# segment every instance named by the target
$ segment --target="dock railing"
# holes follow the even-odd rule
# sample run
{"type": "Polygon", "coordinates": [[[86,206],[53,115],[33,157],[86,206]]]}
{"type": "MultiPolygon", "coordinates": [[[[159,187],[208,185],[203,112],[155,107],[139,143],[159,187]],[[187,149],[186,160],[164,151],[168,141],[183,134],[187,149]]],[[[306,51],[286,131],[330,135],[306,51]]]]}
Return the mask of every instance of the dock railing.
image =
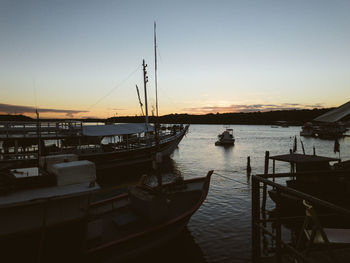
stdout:
{"type": "MultiPolygon", "coordinates": [[[[262,214],[260,210],[261,184],[263,185],[262,189],[266,190],[267,186],[273,187],[275,189],[277,198],[279,199],[282,193],[295,197],[301,200],[305,200],[312,205],[316,205],[318,207],[326,208],[333,212],[344,216],[350,219],[350,210],[341,207],[307,194],[288,187],[284,186],[262,177],[262,176],[267,177],[267,175],[258,176],[253,174],[251,182],[252,182],[252,223],[252,263],[263,262],[263,258],[261,254],[261,234],[264,233],[269,235],[275,242],[275,257],[274,262],[284,262],[282,256],[287,252],[295,258],[301,259],[304,262],[312,262],[309,257],[307,257],[300,251],[299,251],[292,245],[282,240],[282,223],[286,218],[283,217],[281,213],[281,208],[279,202],[276,202],[274,213],[274,226],[276,230],[274,234],[266,228],[266,222],[270,220],[261,217],[262,214]]],[[[299,219],[305,217],[299,217],[299,219]]],[[[285,173],[284,177],[286,177],[285,173]]]]}
{"type": "Polygon", "coordinates": [[[41,120],[39,121],[0,121],[0,140],[12,139],[31,138],[38,138],[40,132],[40,137],[45,138],[52,138],[63,137],[67,136],[76,135],[82,131],[82,121],[70,121],[66,120],[58,121],[49,121],[41,120]]]}

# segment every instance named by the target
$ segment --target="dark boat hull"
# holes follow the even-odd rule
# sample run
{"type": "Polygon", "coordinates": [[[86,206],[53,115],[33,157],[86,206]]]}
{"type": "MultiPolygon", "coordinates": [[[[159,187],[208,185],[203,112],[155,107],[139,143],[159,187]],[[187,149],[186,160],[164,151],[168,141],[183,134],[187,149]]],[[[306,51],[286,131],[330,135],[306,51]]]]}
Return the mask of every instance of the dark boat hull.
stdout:
{"type": "MultiPolygon", "coordinates": [[[[1,256],[9,262],[79,262],[83,260],[90,262],[101,262],[102,259],[111,260],[115,262],[133,257],[165,243],[172,239],[182,232],[193,214],[196,212],[206,198],[209,188],[211,172],[206,177],[191,179],[183,182],[188,185],[193,184],[188,188],[193,189],[195,184],[203,186],[197,199],[190,203],[189,208],[184,209],[183,213],[178,214],[160,222],[156,222],[130,230],[128,227],[121,231],[118,238],[106,243],[101,243],[97,246],[90,246],[87,237],[89,221],[97,215],[86,213],[86,217],[66,223],[22,233],[0,237],[1,256]],[[130,231],[126,235],[125,231],[130,231]]],[[[113,209],[117,209],[129,200],[128,194],[123,194],[107,199],[92,203],[89,211],[95,211],[95,206],[103,210],[105,204],[109,204],[114,202],[118,205],[113,209]]],[[[182,203],[186,204],[187,197],[184,194],[182,203]]],[[[104,217],[105,211],[97,217],[104,217]]],[[[170,186],[175,185],[173,182],[164,186],[170,186]]],[[[118,229],[115,225],[113,228],[118,229]]],[[[110,233],[113,238],[113,233],[110,233]]]]}
{"type": "MultiPolygon", "coordinates": [[[[177,147],[188,130],[189,126],[185,126],[185,128],[176,134],[166,139],[162,140],[157,144],[154,142],[147,146],[131,148],[113,151],[101,151],[103,152],[95,151],[78,151],[72,149],[63,153],[71,153],[77,154],[80,160],[88,160],[95,163],[97,170],[112,169],[110,168],[130,167],[142,164],[151,163],[155,158],[155,153],[161,152],[162,157],[166,158],[170,156],[177,147]]],[[[22,168],[34,166],[38,164],[38,158],[31,158],[29,159],[17,159],[5,160],[7,159],[0,160],[0,169],[9,168],[22,168]]],[[[63,154],[61,153],[54,153],[57,154],[63,154]]]]}
{"type": "MultiPolygon", "coordinates": [[[[169,215],[174,214],[168,218],[155,222],[147,223],[147,219],[142,219],[141,224],[145,226],[139,228],[139,224],[130,224],[131,230],[124,226],[111,231],[116,231],[116,235],[112,235],[109,231],[104,231],[106,234],[111,236],[106,243],[102,241],[103,237],[96,241],[92,240],[86,251],[86,258],[91,260],[96,259],[100,260],[103,257],[117,261],[128,259],[167,242],[182,232],[193,214],[197,211],[206,198],[209,188],[210,178],[212,171],[205,178],[197,178],[185,181],[189,189],[189,192],[176,192],[175,197],[179,194],[181,198],[177,200],[177,204],[182,204],[183,208],[175,214],[171,211],[169,215]],[[194,190],[196,184],[201,186],[201,189],[194,190]],[[122,234],[124,230],[130,232],[127,234],[122,234]]],[[[123,198],[128,197],[124,195],[115,200],[115,204],[118,208],[118,203],[123,203],[123,198]]],[[[105,220],[103,225],[108,227],[110,220],[105,220]]],[[[105,206],[103,201],[96,205],[97,208],[100,205],[105,206]]],[[[173,200],[170,196],[170,207],[173,200]]],[[[113,214],[112,221],[114,222],[115,217],[113,214]]],[[[110,216],[107,214],[101,218],[110,216]]],[[[118,211],[117,215],[122,216],[118,211]]],[[[122,208],[120,206],[117,210],[122,208]]]]}

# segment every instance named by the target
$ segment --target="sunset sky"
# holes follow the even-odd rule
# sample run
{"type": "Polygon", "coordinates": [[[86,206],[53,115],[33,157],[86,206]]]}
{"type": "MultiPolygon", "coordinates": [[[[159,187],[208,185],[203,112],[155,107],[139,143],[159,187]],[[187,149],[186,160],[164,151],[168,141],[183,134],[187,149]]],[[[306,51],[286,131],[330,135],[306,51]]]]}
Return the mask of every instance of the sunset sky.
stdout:
{"type": "Polygon", "coordinates": [[[338,106],[350,100],[350,1],[295,0],[255,1],[178,1],[86,1],[62,0],[52,1],[0,0],[0,113],[32,115],[37,106],[42,117],[101,117],[120,116],[141,114],[135,84],[141,89],[143,98],[142,59],[148,64],[149,84],[149,108],[151,112],[155,105],[154,73],[153,22],[157,21],[159,106],[160,115],[172,113],[186,113],[193,114],[301,108],[328,107],[338,106]]]}

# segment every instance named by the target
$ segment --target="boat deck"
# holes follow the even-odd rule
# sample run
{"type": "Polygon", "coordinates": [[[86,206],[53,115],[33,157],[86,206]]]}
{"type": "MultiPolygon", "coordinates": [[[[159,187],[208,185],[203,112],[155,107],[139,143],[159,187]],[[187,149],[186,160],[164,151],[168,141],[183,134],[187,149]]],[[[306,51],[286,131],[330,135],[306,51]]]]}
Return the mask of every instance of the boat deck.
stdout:
{"type": "Polygon", "coordinates": [[[30,203],[30,202],[50,199],[54,198],[58,198],[77,195],[86,194],[99,190],[101,188],[97,184],[91,187],[86,183],[79,184],[75,184],[63,186],[55,186],[43,188],[35,189],[31,189],[23,191],[18,192],[14,192],[8,195],[0,196],[0,208],[9,206],[13,207],[16,204],[30,203]]]}
{"type": "MultiPolygon", "coordinates": [[[[168,204],[165,218],[161,216],[159,220],[155,220],[144,215],[133,209],[130,202],[125,196],[125,200],[120,200],[123,204],[118,208],[99,216],[97,220],[92,224],[92,228],[88,231],[90,238],[88,236],[87,250],[92,252],[98,251],[113,246],[118,245],[118,248],[128,244],[129,239],[132,239],[135,243],[135,238],[140,237],[144,242],[147,238],[147,234],[151,232],[154,240],[154,231],[158,231],[162,232],[172,221],[182,216],[192,209],[200,200],[202,192],[200,190],[190,191],[187,192],[186,190],[174,193],[167,196],[167,202],[168,204]],[[94,231],[96,231],[96,226],[101,231],[99,235],[94,236],[94,231]]],[[[151,212],[153,218],[153,212],[151,212]]]]}

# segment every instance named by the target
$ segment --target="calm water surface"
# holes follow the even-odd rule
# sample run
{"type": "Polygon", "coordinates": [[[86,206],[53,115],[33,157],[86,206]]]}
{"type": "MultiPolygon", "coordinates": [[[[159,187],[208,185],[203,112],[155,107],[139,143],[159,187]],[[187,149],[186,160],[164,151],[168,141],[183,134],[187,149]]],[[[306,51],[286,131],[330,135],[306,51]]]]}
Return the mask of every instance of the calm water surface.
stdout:
{"type": "MultiPolygon", "coordinates": [[[[173,154],[171,163],[175,172],[182,175],[185,179],[194,177],[205,176],[209,170],[214,170],[208,197],[200,209],[192,217],[187,228],[181,236],[160,248],[134,260],[134,261],[145,260],[152,262],[250,262],[251,235],[251,207],[249,179],[246,174],[247,155],[251,157],[252,174],[263,173],[265,151],[270,151],[270,156],[288,153],[293,146],[294,136],[298,136],[298,152],[302,153],[299,137],[300,127],[274,128],[269,126],[235,125],[230,126],[234,131],[236,142],[233,147],[214,146],[217,137],[225,128],[221,125],[191,125],[189,132],[180,144],[178,149],[173,154]]],[[[317,155],[333,157],[339,157],[333,151],[334,141],[301,137],[307,154],[312,154],[312,149],[315,145],[317,155]]],[[[350,136],[340,140],[341,159],[350,160],[350,136]]],[[[288,172],[290,168],[287,164],[276,163],[276,172],[288,172]]]]}

